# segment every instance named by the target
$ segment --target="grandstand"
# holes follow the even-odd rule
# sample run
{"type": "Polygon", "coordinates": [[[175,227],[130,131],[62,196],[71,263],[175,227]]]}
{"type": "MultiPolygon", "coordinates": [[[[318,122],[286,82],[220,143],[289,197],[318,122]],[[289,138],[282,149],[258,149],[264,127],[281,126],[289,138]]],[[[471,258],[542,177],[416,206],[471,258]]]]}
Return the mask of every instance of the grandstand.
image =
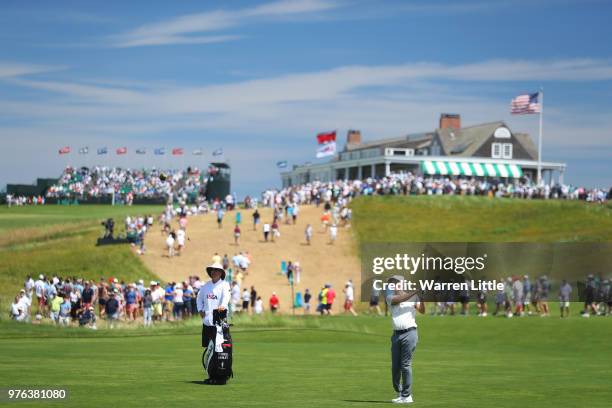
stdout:
{"type": "Polygon", "coordinates": [[[43,201],[50,203],[91,203],[106,204],[115,203],[138,204],[158,204],[176,200],[194,203],[204,198],[212,199],[225,198],[218,196],[220,192],[230,193],[230,175],[229,166],[224,167],[222,177],[219,176],[220,162],[203,171],[195,167],[189,167],[185,170],[173,169],[164,170],[155,168],[134,169],[102,166],[88,167],[66,167],[58,179],[37,179],[36,185],[8,184],[6,198],[20,204],[26,204],[43,201]]]}

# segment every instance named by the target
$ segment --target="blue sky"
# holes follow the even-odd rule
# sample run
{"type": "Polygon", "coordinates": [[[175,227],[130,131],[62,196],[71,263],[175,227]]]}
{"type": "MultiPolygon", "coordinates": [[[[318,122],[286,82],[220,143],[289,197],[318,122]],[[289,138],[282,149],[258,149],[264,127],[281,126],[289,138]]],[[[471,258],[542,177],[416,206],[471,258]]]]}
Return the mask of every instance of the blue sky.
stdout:
{"type": "Polygon", "coordinates": [[[316,132],[337,129],[342,143],[347,129],[360,129],[366,141],[435,129],[440,112],[461,113],[464,125],[503,120],[514,130],[537,135],[537,116],[510,116],[509,100],[520,93],[545,87],[544,160],[568,162],[567,182],[589,186],[610,186],[612,171],[612,50],[610,46],[612,5],[609,1],[570,0],[426,1],[382,1],[300,0],[296,1],[165,2],[4,1],[0,6],[0,185],[59,175],[63,166],[103,163],[96,155],[59,157],[56,150],[65,145],[94,149],[102,146],[152,149],[159,146],[205,150],[205,156],[176,159],[148,156],[104,157],[105,164],[129,166],[175,166],[208,163],[212,151],[221,146],[233,167],[233,188],[240,196],[280,184],[276,162],[283,159],[296,164],[314,160],[316,132]]]}

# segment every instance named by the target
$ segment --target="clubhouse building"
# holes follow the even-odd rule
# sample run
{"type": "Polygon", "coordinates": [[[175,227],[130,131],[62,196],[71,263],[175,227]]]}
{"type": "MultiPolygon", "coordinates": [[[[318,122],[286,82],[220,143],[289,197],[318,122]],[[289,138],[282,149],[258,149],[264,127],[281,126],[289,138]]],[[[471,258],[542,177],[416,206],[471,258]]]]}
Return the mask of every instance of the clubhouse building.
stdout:
{"type": "MultiPolygon", "coordinates": [[[[416,174],[466,177],[476,177],[502,179],[507,182],[516,179],[537,180],[538,154],[536,146],[528,134],[514,132],[502,121],[488,123],[465,127],[461,127],[461,117],[457,114],[441,114],[439,127],[431,132],[413,134],[370,142],[362,142],[360,130],[348,130],[346,146],[328,162],[317,164],[294,165],[292,169],[281,173],[283,187],[315,181],[334,181],[340,179],[363,179],[371,177],[382,177],[391,173],[408,172],[416,174]]],[[[541,162],[542,178],[546,183],[563,182],[563,177],[566,167],[566,163],[541,162]]]]}

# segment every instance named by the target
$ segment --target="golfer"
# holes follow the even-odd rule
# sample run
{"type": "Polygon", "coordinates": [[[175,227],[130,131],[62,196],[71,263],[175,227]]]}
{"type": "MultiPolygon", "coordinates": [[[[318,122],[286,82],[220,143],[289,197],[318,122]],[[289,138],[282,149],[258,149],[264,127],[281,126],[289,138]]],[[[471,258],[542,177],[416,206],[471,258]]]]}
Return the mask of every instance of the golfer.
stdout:
{"type": "MultiPolygon", "coordinates": [[[[213,320],[213,311],[223,312],[227,309],[230,298],[230,286],[225,280],[225,271],[221,263],[216,262],[206,268],[207,273],[212,279],[201,287],[197,297],[197,309],[201,316],[203,324],[202,337],[202,347],[207,348],[211,340],[215,341],[217,334],[217,330],[213,320]]],[[[215,379],[208,378],[205,382],[207,384],[215,384],[215,379]]]]}
{"type": "MultiPolygon", "coordinates": [[[[412,391],[412,360],[418,340],[416,317],[417,309],[422,315],[425,311],[425,307],[424,303],[419,301],[415,291],[407,292],[400,290],[388,290],[386,300],[391,313],[394,332],[391,338],[392,376],[393,387],[399,396],[391,401],[394,403],[403,403],[407,404],[413,402],[412,391]]],[[[397,283],[403,281],[403,277],[399,275],[395,275],[388,280],[388,283],[397,283]]]]}

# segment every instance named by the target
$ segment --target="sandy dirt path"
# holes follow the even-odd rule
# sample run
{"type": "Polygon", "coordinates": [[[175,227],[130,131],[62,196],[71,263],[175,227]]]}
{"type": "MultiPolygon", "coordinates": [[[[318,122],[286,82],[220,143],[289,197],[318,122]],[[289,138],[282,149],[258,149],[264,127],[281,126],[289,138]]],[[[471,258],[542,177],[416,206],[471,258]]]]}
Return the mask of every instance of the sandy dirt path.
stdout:
{"type": "Polygon", "coordinates": [[[254,285],[264,302],[264,309],[268,309],[268,300],[273,291],[279,295],[282,313],[290,313],[291,290],[286,277],[280,273],[282,261],[299,261],[302,270],[299,284],[295,285],[295,292],[309,288],[313,296],[311,307],[316,308],[318,291],[326,283],[332,284],[338,295],[332,310],[337,313],[341,312],[344,301],[342,290],[347,280],[352,279],[355,285],[355,299],[359,297],[360,268],[355,241],[350,227],[339,227],[337,240],[334,245],[330,245],[329,233],[324,233],[320,221],[323,207],[301,206],[296,225],[280,224],[280,237],[273,243],[263,241],[262,223],[272,221],[272,211],[268,209],[260,209],[261,221],[257,231],[253,231],[251,210],[241,210],[242,221],[241,226],[242,233],[238,247],[234,244],[233,233],[235,212],[226,213],[221,230],[217,226],[215,214],[195,216],[188,218],[187,235],[189,239],[182,255],[169,258],[165,255],[165,239],[157,225],[146,236],[147,253],[141,258],[152,271],[166,281],[181,281],[192,275],[199,275],[201,279],[208,279],[204,267],[211,263],[212,256],[216,253],[222,256],[226,253],[229,258],[241,251],[249,251],[253,261],[241,287],[254,285]],[[311,246],[306,244],[304,231],[308,223],[313,224],[313,237],[311,246]]]}

